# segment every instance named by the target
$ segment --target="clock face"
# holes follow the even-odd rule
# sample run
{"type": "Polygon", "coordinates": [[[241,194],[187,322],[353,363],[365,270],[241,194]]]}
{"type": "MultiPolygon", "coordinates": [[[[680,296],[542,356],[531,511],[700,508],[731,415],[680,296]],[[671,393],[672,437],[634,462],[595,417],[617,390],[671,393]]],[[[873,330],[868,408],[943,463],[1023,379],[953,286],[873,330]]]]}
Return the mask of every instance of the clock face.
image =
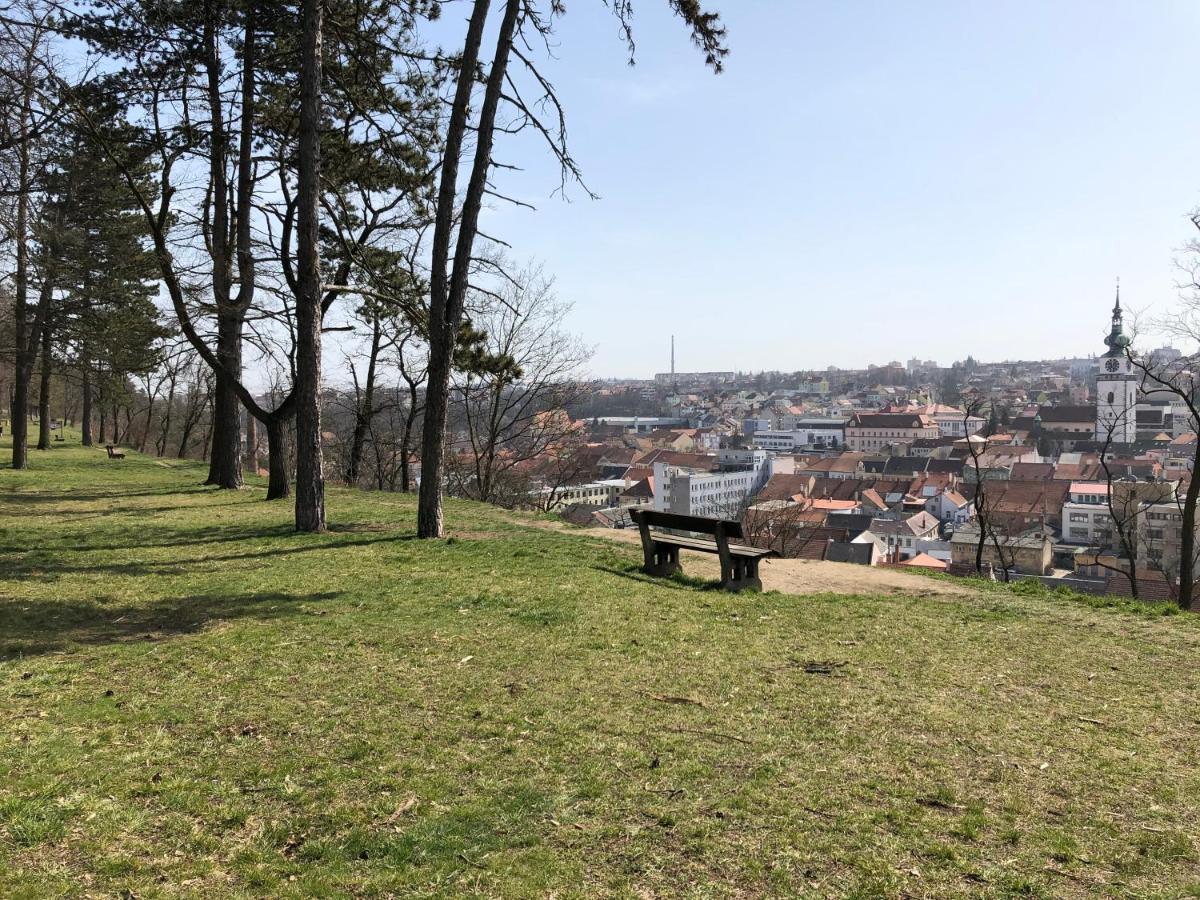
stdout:
{"type": "Polygon", "coordinates": [[[1120,370],[1120,361],[1115,358],[1109,358],[1106,362],[1105,367],[1108,372],[1114,373],[1120,370]]]}

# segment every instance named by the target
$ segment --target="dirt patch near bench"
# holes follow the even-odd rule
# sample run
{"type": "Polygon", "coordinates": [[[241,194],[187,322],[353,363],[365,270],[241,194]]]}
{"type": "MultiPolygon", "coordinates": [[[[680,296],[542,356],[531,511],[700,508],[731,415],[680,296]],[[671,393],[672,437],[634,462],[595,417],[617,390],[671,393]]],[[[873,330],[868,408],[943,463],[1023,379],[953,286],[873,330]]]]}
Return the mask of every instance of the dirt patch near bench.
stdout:
{"type": "MultiPolygon", "coordinates": [[[[790,559],[769,559],[761,562],[760,571],[764,589],[799,595],[818,593],[861,594],[865,595],[898,594],[959,597],[976,596],[977,592],[966,586],[907,572],[899,568],[865,566],[846,563],[790,559]]],[[[684,574],[716,581],[720,576],[719,561],[715,555],[683,550],[680,556],[684,574]]],[[[636,530],[590,528],[582,531],[550,522],[538,522],[539,527],[560,528],[593,537],[640,546],[640,537],[636,530]]]]}

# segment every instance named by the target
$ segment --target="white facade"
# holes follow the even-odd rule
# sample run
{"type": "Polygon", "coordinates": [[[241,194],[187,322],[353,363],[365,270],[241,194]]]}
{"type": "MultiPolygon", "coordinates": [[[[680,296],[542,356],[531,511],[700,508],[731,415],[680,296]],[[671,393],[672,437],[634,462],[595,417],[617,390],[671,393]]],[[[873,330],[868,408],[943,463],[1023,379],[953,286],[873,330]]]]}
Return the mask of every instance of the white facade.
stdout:
{"type": "Polygon", "coordinates": [[[1065,543],[1105,547],[1111,546],[1113,538],[1113,525],[1108,503],[1108,485],[1099,483],[1072,483],[1068,501],[1062,505],[1062,538],[1065,543]]]}
{"type": "Polygon", "coordinates": [[[936,413],[931,416],[937,425],[940,437],[960,438],[976,434],[984,428],[986,420],[979,416],[973,415],[968,417],[961,411],[956,411],[951,413],[943,412],[936,413]]]}
{"type": "Polygon", "coordinates": [[[766,450],[750,451],[722,451],[722,464],[740,467],[714,472],[702,472],[658,462],[654,463],[654,510],[713,518],[729,518],[737,516],[746,500],[761,490],[774,472],[773,457],[766,450]]]}
{"type": "Polygon", "coordinates": [[[592,506],[609,507],[617,505],[618,496],[629,486],[628,482],[618,479],[609,479],[583,484],[565,486],[557,489],[545,488],[541,493],[544,498],[554,493],[554,501],[552,509],[578,504],[592,506]]]}
{"type": "Polygon", "coordinates": [[[1137,376],[1130,371],[1130,361],[1125,357],[1109,356],[1102,359],[1101,370],[1097,383],[1097,409],[1096,440],[1107,441],[1111,433],[1113,443],[1133,443],[1137,436],[1136,414],[1138,386],[1137,376]]]}
{"type": "Polygon", "coordinates": [[[801,433],[794,431],[756,431],[753,435],[753,448],[774,452],[792,452],[799,446],[803,446],[801,433]]]}
{"type": "Polygon", "coordinates": [[[1096,440],[1103,442],[1110,440],[1115,443],[1134,443],[1137,438],[1136,412],[1138,388],[1138,376],[1131,371],[1131,365],[1126,353],[1130,340],[1123,332],[1122,312],[1118,293],[1112,316],[1111,333],[1104,339],[1109,351],[1100,359],[1097,383],[1097,415],[1095,433],[1096,440]]]}

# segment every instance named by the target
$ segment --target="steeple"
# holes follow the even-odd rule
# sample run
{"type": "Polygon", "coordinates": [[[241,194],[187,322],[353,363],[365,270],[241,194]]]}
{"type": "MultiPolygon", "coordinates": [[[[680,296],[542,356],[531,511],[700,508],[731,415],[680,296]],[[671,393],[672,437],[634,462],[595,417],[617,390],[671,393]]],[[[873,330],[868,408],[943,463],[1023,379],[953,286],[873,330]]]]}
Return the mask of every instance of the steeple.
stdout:
{"type": "Polygon", "coordinates": [[[1112,311],[1112,323],[1110,333],[1105,339],[1105,343],[1110,350],[1104,355],[1110,357],[1122,356],[1131,342],[1130,338],[1123,332],[1123,315],[1120,303],[1119,278],[1117,280],[1115,305],[1112,311]]]}

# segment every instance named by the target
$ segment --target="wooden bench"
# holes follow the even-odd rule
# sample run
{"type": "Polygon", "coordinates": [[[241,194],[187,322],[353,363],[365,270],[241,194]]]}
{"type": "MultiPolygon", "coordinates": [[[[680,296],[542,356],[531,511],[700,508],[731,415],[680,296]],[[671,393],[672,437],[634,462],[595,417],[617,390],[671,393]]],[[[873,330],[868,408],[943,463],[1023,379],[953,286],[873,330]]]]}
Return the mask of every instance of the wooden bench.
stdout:
{"type": "Polygon", "coordinates": [[[721,558],[721,587],[729,591],[761,590],[762,586],[759,576],[759,563],[762,558],[779,555],[774,551],[730,542],[730,538],[743,539],[743,531],[739,522],[639,509],[633,509],[629,514],[639,527],[644,556],[643,571],[648,574],[666,577],[680,571],[679,550],[684,549],[715,554],[721,558]],[[712,536],[713,540],[668,534],[651,528],[671,529],[712,536]]]}
{"type": "Polygon", "coordinates": [[[113,445],[110,444],[106,446],[107,455],[109,459],[125,459],[125,454],[121,452],[117,452],[113,445]]]}

